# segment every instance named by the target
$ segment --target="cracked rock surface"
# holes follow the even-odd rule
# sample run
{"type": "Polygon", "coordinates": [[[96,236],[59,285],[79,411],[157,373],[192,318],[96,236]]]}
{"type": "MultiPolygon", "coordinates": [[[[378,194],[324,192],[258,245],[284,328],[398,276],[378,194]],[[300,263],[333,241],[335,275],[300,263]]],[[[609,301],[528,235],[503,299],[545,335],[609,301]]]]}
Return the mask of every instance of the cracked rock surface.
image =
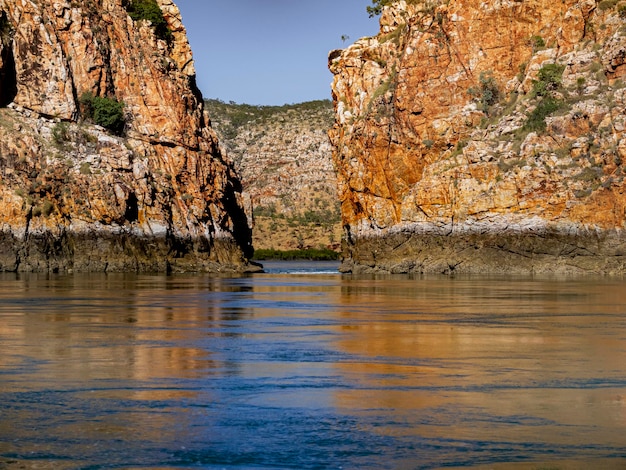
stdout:
{"type": "Polygon", "coordinates": [[[471,0],[452,0],[444,2],[398,2],[383,8],[379,35],[362,39],[346,49],[330,53],[329,66],[334,75],[335,124],[331,132],[345,234],[343,270],[361,272],[472,273],[621,273],[625,272],[626,168],[626,30],[623,16],[624,2],[576,1],[550,2],[545,0],[482,2],[471,0]]]}
{"type": "Polygon", "coordinates": [[[239,182],[231,163],[222,156],[195,82],[195,72],[191,52],[178,8],[171,0],[158,0],[170,37],[159,37],[149,21],[131,19],[122,0],[43,1],[0,0],[0,205],[0,271],[244,271],[255,268],[247,261],[252,254],[250,229],[239,182]],[[123,103],[125,128],[118,136],[93,123],[85,114],[84,94],[123,103]]]}

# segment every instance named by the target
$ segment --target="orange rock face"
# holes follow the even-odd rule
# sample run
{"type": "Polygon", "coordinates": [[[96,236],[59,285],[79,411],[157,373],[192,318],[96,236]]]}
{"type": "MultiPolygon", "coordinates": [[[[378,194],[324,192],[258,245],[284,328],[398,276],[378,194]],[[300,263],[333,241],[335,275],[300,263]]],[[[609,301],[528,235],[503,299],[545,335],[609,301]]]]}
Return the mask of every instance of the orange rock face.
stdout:
{"type": "Polygon", "coordinates": [[[202,98],[195,84],[195,73],[192,56],[178,9],[171,0],[157,0],[171,35],[160,39],[149,21],[131,19],[122,0],[36,0],[30,1],[0,0],[0,96],[0,111],[1,231],[0,270],[43,271],[71,270],[78,271],[166,270],[239,271],[250,269],[247,259],[252,255],[251,232],[243,206],[240,184],[229,162],[224,159],[204,111],[202,98]],[[123,136],[116,136],[85,120],[81,96],[87,93],[124,102],[125,126],[123,136]]]}
{"type": "Polygon", "coordinates": [[[337,121],[330,133],[338,173],[343,220],[346,231],[344,270],[410,272],[624,272],[626,252],[624,158],[626,118],[626,37],[622,3],[579,1],[550,2],[545,0],[481,2],[473,0],[454,0],[432,4],[402,1],[383,9],[379,36],[361,39],[347,49],[329,54],[337,121]]]}

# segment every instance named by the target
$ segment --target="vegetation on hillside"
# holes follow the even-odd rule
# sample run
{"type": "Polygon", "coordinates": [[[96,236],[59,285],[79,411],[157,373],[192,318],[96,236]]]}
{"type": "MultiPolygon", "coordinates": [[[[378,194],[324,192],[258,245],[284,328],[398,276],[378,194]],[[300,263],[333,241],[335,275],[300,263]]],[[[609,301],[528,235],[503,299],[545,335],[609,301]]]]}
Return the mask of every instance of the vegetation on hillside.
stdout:
{"type": "Polygon", "coordinates": [[[538,72],[537,80],[533,80],[533,88],[531,94],[531,99],[536,97],[537,101],[536,107],[529,114],[527,120],[522,129],[523,131],[538,132],[543,132],[547,129],[546,118],[565,106],[565,102],[554,94],[562,89],[562,77],[565,67],[563,64],[550,63],[543,66],[538,72]]]}
{"type": "Polygon", "coordinates": [[[157,37],[169,42],[171,40],[172,34],[163,15],[163,13],[156,1],[157,0],[124,0],[124,7],[131,18],[135,21],[147,20],[151,23],[157,37]]]}
{"type": "MultiPolygon", "coordinates": [[[[366,7],[367,12],[370,17],[379,16],[382,12],[382,7],[390,5],[399,0],[372,0],[372,5],[366,7]]],[[[406,4],[415,4],[423,2],[423,0],[406,0],[406,4]]]]}
{"type": "Polygon", "coordinates": [[[221,127],[220,131],[226,139],[231,139],[235,138],[239,129],[246,125],[251,123],[260,124],[266,123],[281,114],[292,112],[297,113],[307,112],[308,113],[319,113],[327,124],[328,128],[332,127],[333,117],[332,111],[333,107],[331,100],[318,100],[295,104],[287,104],[280,106],[261,105],[239,104],[232,101],[228,103],[217,99],[209,99],[205,101],[205,106],[208,111],[214,123],[221,127]]]}
{"type": "Polygon", "coordinates": [[[114,98],[102,97],[95,96],[90,92],[85,92],[80,96],[80,101],[83,117],[107,129],[117,135],[121,135],[124,130],[125,124],[124,107],[124,103],[114,98]]]}
{"type": "Polygon", "coordinates": [[[287,261],[298,260],[325,261],[333,261],[339,259],[339,253],[332,250],[323,248],[321,249],[309,248],[311,249],[293,250],[257,249],[254,253],[253,259],[261,261],[266,260],[283,260],[287,261]]]}
{"type": "Polygon", "coordinates": [[[491,72],[481,72],[479,76],[479,86],[470,88],[468,92],[479,105],[479,109],[489,116],[491,107],[495,105],[499,101],[501,94],[497,83],[491,72]]]}
{"type": "Polygon", "coordinates": [[[325,249],[338,249],[341,236],[340,210],[331,158],[331,149],[327,134],[334,121],[334,112],[331,100],[322,100],[279,106],[260,106],[245,104],[228,103],[218,100],[206,100],[205,105],[223,148],[234,163],[240,175],[245,191],[250,195],[254,210],[255,226],[253,234],[255,247],[280,250],[325,249]]]}

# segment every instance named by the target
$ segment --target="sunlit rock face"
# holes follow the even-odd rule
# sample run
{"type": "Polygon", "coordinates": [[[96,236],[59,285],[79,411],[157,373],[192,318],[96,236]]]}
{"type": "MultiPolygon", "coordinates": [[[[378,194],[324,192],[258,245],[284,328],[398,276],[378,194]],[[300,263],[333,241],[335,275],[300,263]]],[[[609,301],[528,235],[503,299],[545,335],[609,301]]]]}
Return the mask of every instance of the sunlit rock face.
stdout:
{"type": "Polygon", "coordinates": [[[250,269],[247,259],[252,255],[250,229],[241,194],[240,184],[229,162],[223,158],[203,107],[203,100],[195,84],[195,73],[192,56],[178,8],[169,0],[157,0],[169,32],[161,35],[149,21],[130,18],[127,0],[0,0],[0,170],[2,174],[0,228],[0,271],[241,271],[250,269]],[[124,131],[115,135],[85,118],[85,93],[124,102],[124,131]]]}
{"type": "Polygon", "coordinates": [[[623,273],[626,266],[625,208],[626,114],[626,8],[625,3],[564,0],[496,1],[452,0],[444,2],[399,2],[383,9],[380,34],[329,55],[336,120],[331,133],[345,229],[344,270],[375,272],[495,272],[499,273],[582,272],[623,273]]]}

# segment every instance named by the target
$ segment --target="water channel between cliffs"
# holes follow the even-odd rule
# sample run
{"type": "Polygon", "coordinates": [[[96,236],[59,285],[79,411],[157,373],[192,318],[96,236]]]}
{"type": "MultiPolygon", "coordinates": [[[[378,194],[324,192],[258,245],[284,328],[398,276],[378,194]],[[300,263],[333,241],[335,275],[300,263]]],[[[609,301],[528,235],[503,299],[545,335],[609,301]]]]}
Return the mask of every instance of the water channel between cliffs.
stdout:
{"type": "Polygon", "coordinates": [[[626,281],[606,278],[552,278],[361,276],[336,274],[336,263],[267,263],[267,273],[232,277],[122,275],[0,275],[0,469],[155,469],[194,468],[425,469],[448,467],[518,468],[626,468],[626,281]]]}

